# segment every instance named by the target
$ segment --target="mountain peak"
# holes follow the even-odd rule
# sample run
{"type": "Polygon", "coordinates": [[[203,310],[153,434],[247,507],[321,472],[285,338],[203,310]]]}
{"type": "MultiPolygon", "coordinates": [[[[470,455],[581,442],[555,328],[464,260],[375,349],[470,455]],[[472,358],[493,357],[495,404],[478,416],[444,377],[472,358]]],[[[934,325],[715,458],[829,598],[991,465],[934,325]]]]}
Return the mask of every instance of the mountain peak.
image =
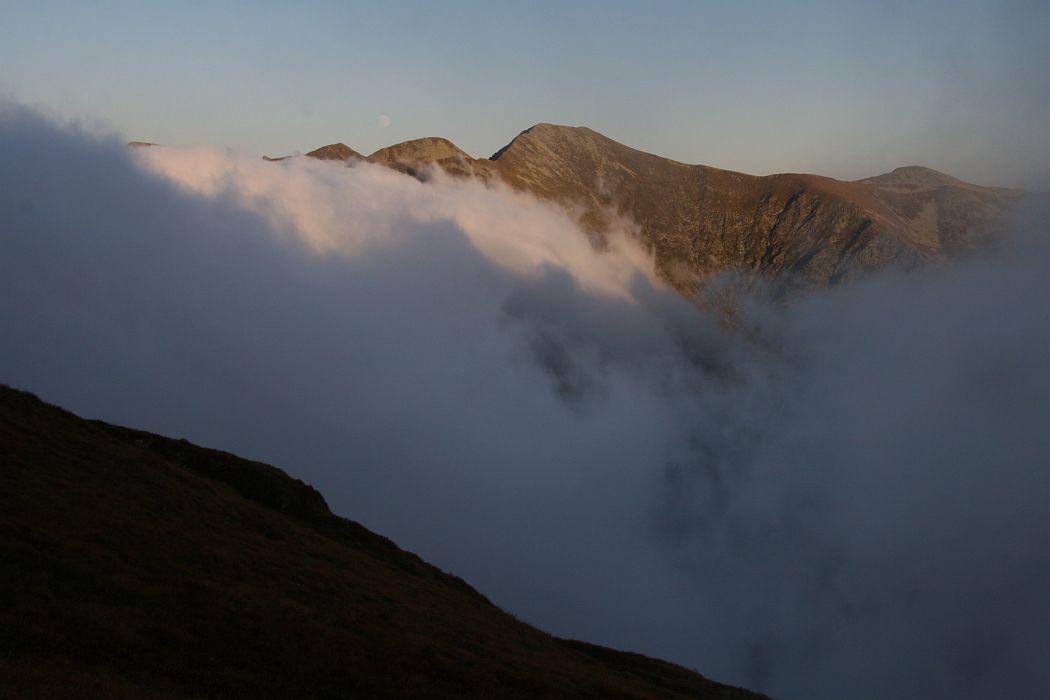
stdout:
{"type": "Polygon", "coordinates": [[[321,160],[327,160],[344,161],[350,159],[363,159],[362,155],[343,143],[340,142],[323,146],[307,153],[306,156],[321,160]]]}
{"type": "Polygon", "coordinates": [[[562,134],[574,134],[572,133],[598,135],[598,133],[586,126],[573,126],[542,122],[540,122],[525,130],[521,133],[529,133],[535,136],[540,137],[562,134]]]}
{"type": "Polygon", "coordinates": [[[377,150],[368,157],[369,162],[384,164],[400,163],[433,162],[448,158],[459,158],[473,160],[468,154],[446,138],[438,137],[424,137],[403,142],[377,150]]]}
{"type": "Polygon", "coordinates": [[[975,187],[975,186],[939,171],[924,166],[910,165],[898,167],[890,172],[857,181],[859,182],[891,187],[924,188],[931,188],[948,186],[955,187],[975,187]]]}
{"type": "Polygon", "coordinates": [[[559,143],[579,143],[592,140],[596,137],[603,139],[607,138],[587,127],[560,125],[540,122],[522,131],[511,141],[492,155],[489,160],[498,160],[515,146],[522,147],[526,144],[533,144],[545,146],[550,148],[559,143]]]}
{"type": "MultiPolygon", "coordinates": [[[[365,157],[345,144],[340,142],[326,145],[318,148],[306,153],[305,156],[319,160],[332,161],[336,161],[359,160],[365,157]]],[[[298,156],[285,156],[273,157],[264,155],[263,160],[271,162],[277,162],[298,156]]]]}

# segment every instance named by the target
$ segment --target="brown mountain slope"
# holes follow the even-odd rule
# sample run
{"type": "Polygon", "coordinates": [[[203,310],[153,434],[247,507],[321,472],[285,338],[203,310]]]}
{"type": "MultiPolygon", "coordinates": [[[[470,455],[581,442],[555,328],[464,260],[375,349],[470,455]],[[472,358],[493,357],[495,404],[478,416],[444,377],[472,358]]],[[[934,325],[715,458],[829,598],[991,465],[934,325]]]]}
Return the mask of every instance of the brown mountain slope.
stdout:
{"type": "Polygon", "coordinates": [[[893,176],[848,183],[814,175],[786,174],[759,177],[697,165],[688,165],[631,149],[586,128],[540,124],[524,132],[492,157],[502,177],[514,186],[546,197],[583,203],[596,229],[602,229],[602,207],[609,207],[633,218],[641,226],[641,238],[653,249],[660,272],[683,288],[691,288],[696,279],[727,270],[774,275],[795,286],[823,286],[895,263],[910,265],[971,249],[996,233],[1005,213],[1020,193],[1000,189],[976,187],[924,168],[901,168],[893,176]],[[905,179],[922,181],[923,187],[901,187],[905,179]]]}
{"type": "Polygon", "coordinates": [[[776,278],[784,290],[831,285],[890,265],[913,266],[978,249],[1001,233],[1007,212],[1022,194],[1016,191],[972,185],[926,168],[911,166],[853,183],[800,173],[760,177],[698,165],[689,165],[632,149],[587,128],[539,124],[523,132],[489,159],[473,159],[445,139],[418,139],[377,151],[368,158],[425,180],[427,166],[436,164],[453,175],[502,180],[514,187],[579,209],[583,226],[598,238],[610,227],[610,214],[623,214],[638,224],[640,239],[653,251],[659,273],[687,293],[712,275],[730,270],[765,279],[776,278]]]}
{"type": "Polygon", "coordinates": [[[673,664],[551,637],[499,610],[461,580],[444,573],[353,522],[332,515],[318,492],[272,467],[152,434],[80,419],[22,392],[0,386],[0,611],[0,683],[5,697],[126,698],[252,697],[378,698],[433,697],[758,698],[749,692],[720,685],[673,664]]]}

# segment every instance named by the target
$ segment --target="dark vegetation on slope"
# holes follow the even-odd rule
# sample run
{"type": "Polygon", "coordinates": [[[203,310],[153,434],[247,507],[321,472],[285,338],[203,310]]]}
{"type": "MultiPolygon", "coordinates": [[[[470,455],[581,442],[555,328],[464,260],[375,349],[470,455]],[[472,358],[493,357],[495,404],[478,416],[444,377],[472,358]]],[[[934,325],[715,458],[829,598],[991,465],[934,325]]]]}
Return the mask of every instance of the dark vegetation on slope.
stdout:
{"type": "Polygon", "coordinates": [[[0,386],[0,693],[5,697],[103,698],[188,698],[193,697],[362,698],[442,697],[757,698],[761,696],[712,682],[684,668],[645,657],[551,637],[501,611],[467,585],[355,523],[332,515],[319,492],[273,467],[144,432],[81,419],[25,393],[0,386]]]}

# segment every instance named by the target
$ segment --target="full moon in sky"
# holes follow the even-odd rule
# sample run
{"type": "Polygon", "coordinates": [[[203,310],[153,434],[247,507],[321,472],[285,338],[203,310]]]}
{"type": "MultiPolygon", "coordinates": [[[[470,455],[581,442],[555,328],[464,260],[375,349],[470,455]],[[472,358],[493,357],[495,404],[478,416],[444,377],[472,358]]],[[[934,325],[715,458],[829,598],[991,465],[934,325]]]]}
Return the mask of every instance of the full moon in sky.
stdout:
{"type": "Polygon", "coordinates": [[[389,116],[384,114],[378,115],[378,124],[380,128],[384,129],[388,128],[391,124],[391,120],[389,116]]]}

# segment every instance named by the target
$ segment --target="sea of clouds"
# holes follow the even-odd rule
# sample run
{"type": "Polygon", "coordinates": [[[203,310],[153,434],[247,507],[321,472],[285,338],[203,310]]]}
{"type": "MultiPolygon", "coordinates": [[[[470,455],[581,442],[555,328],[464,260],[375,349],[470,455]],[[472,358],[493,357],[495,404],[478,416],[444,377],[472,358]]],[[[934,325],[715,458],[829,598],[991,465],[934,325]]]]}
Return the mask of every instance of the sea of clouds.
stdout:
{"type": "Polygon", "coordinates": [[[179,437],[272,463],[319,488],[334,508],[464,578],[509,612],[554,633],[675,660],[710,676],[785,698],[943,698],[1038,697],[1050,694],[1050,282],[1045,218],[1032,215],[997,255],[908,273],[891,272],[777,307],[742,300],[736,323],[708,314],[660,283],[625,221],[599,253],[565,210],[501,187],[434,176],[425,183],[380,166],[333,164],[298,158],[277,163],[210,149],[135,148],[7,103],[0,112],[0,379],[80,414],[179,437]]]}

